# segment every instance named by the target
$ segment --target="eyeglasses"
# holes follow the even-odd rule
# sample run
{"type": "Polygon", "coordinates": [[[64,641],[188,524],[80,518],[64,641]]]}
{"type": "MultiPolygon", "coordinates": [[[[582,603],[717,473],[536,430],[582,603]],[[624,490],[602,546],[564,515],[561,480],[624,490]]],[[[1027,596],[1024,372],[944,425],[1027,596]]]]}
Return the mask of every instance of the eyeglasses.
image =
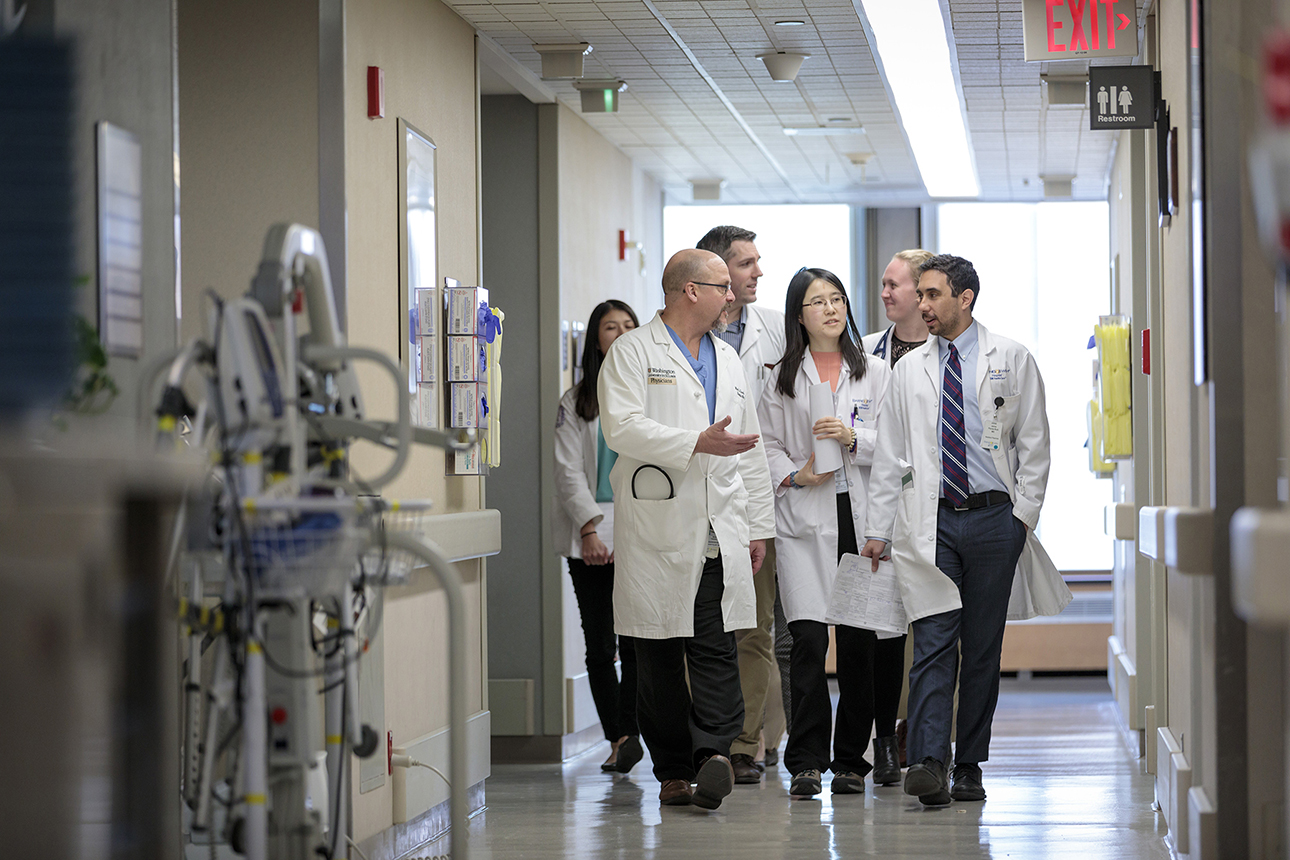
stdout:
{"type": "Polygon", "coordinates": [[[818,298],[808,303],[803,303],[803,307],[808,307],[818,312],[822,312],[827,304],[838,310],[844,310],[847,305],[847,300],[845,296],[839,293],[832,296],[827,300],[818,298]]]}
{"type": "Polygon", "coordinates": [[[719,289],[723,291],[731,290],[731,284],[722,284],[703,282],[689,282],[696,285],[711,286],[719,289]]]}

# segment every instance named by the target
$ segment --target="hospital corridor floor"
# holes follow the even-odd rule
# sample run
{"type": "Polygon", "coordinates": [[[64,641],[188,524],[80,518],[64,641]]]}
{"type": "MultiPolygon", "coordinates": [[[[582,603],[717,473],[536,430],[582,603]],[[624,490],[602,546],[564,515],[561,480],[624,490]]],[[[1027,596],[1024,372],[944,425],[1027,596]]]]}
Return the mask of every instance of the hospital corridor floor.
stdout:
{"type": "Polygon", "coordinates": [[[496,765],[486,784],[487,808],[474,818],[470,830],[471,858],[699,858],[703,860],[773,858],[1045,858],[1167,860],[1163,822],[1153,810],[1153,777],[1141,772],[1140,762],[1128,752],[1118,733],[1111,695],[1104,678],[1077,677],[1003,681],[989,762],[983,767],[988,799],[982,803],[955,803],[945,808],[925,809],[897,786],[874,788],[868,780],[864,795],[830,796],[827,783],[815,799],[788,799],[789,775],[782,766],[770,767],[761,786],[738,785],[717,811],[706,812],[695,807],[660,807],[648,757],[628,775],[604,774],[598,769],[608,747],[603,744],[565,765],[496,765]]]}

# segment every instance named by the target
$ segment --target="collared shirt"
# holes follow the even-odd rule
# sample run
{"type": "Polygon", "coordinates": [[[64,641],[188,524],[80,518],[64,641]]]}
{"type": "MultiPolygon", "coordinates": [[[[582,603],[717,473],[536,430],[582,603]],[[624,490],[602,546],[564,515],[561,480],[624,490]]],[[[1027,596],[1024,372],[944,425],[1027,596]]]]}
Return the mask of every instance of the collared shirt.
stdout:
{"type": "MultiPolygon", "coordinates": [[[[970,493],[978,493],[992,490],[1007,491],[996,470],[991,453],[979,445],[984,429],[979,406],[976,379],[976,371],[979,354],[978,325],[974,322],[952,342],[959,354],[963,387],[963,405],[965,438],[967,450],[966,463],[970,493]]],[[[944,338],[938,338],[940,376],[938,380],[942,385],[949,356],[949,341],[944,338]]],[[[939,428],[936,435],[939,440],[939,428]]]]}
{"type": "Polygon", "coordinates": [[[729,322],[725,331],[716,335],[733,347],[738,354],[741,348],[742,340],[747,322],[748,314],[748,308],[745,304],[741,309],[739,320],[729,322]]]}
{"type": "Polygon", "coordinates": [[[664,323],[671,337],[693,369],[701,382],[705,393],[709,415],[709,424],[715,423],[716,381],[717,372],[715,346],[706,334],[701,337],[698,359],[692,356],[689,350],[672,328],[664,323]]]}

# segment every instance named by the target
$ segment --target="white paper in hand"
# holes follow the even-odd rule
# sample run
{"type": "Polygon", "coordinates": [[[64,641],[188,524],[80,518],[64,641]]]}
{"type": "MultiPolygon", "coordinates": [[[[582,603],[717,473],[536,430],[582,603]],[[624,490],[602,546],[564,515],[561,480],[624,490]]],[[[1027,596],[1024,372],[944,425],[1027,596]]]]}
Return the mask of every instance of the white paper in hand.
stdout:
{"type": "MultiPolygon", "coordinates": [[[[817,474],[823,474],[835,471],[843,466],[841,443],[834,439],[817,439],[813,437],[813,450],[815,457],[813,471],[817,474]]],[[[835,415],[833,394],[829,383],[823,382],[809,386],[809,408],[812,425],[821,418],[835,415]]]]}
{"type": "Polygon", "coordinates": [[[844,554],[839,564],[830,601],[825,616],[825,622],[878,631],[878,638],[892,638],[906,633],[908,624],[893,566],[890,560],[880,561],[878,572],[871,572],[871,559],[848,553],[844,554]]]}

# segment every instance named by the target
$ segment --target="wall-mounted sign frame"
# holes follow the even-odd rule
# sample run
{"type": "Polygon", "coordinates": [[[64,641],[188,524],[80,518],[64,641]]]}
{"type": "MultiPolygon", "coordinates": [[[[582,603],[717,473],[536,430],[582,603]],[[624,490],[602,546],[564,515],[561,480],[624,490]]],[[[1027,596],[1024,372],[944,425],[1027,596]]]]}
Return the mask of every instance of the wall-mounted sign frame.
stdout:
{"type": "Polygon", "coordinates": [[[1110,66],[1094,66],[1089,69],[1089,126],[1091,130],[1152,129],[1156,124],[1157,90],[1156,73],[1150,65],[1114,65],[1110,66]]]}
{"type": "Polygon", "coordinates": [[[106,351],[112,355],[138,357],[143,351],[142,238],[142,168],[141,145],[136,135],[109,122],[98,122],[97,127],[97,194],[99,334],[106,351]]]}
{"type": "Polygon", "coordinates": [[[436,146],[430,138],[400,117],[398,124],[400,225],[399,263],[400,328],[406,327],[406,337],[401,339],[400,357],[408,377],[409,391],[412,397],[412,416],[414,424],[435,428],[441,427],[439,300],[438,283],[436,177],[436,146]]]}
{"type": "Polygon", "coordinates": [[[1136,57],[1139,51],[1138,44],[1137,10],[1135,0],[1022,0],[1024,60],[1030,62],[1066,60],[1083,60],[1106,57],[1136,57]]]}

